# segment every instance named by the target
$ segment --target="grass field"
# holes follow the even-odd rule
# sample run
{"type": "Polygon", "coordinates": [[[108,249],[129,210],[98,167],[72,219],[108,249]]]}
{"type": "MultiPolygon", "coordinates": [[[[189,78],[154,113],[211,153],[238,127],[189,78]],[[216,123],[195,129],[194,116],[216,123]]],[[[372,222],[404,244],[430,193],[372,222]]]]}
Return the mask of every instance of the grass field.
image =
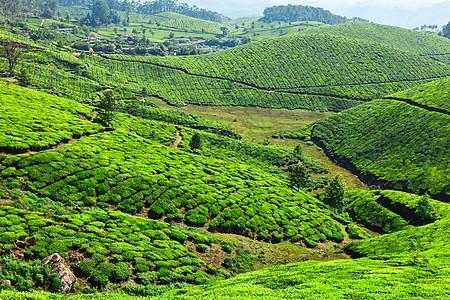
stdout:
{"type": "Polygon", "coordinates": [[[162,108],[172,109],[199,116],[212,120],[218,121],[224,124],[232,126],[237,132],[242,135],[243,139],[248,141],[261,142],[265,140],[269,140],[273,142],[279,141],[271,138],[272,133],[282,129],[289,129],[298,128],[329,116],[335,114],[331,112],[316,112],[303,110],[272,109],[253,107],[224,107],[210,106],[188,105],[184,107],[174,107],[161,100],[156,98],[151,98],[155,103],[162,108]]]}

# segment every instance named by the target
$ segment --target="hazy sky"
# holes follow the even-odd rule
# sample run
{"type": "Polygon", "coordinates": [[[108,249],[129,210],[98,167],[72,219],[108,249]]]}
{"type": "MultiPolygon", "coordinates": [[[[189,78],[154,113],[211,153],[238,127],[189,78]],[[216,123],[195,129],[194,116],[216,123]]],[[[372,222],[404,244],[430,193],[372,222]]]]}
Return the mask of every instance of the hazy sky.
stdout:
{"type": "MultiPolygon", "coordinates": [[[[416,7],[422,7],[444,2],[448,2],[450,0],[270,0],[271,3],[278,4],[276,3],[285,4],[289,3],[294,4],[306,4],[310,5],[326,3],[337,5],[344,3],[352,5],[353,4],[362,4],[370,6],[393,6],[416,7]]],[[[227,0],[222,0],[225,2],[227,0]]],[[[246,2],[245,0],[242,2],[246,2]]]]}

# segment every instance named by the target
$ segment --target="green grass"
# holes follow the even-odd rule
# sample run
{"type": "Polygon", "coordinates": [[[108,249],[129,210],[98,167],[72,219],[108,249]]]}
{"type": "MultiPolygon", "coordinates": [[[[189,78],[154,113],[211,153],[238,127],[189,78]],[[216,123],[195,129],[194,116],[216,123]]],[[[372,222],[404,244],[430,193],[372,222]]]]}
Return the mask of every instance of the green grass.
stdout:
{"type": "Polygon", "coordinates": [[[167,109],[174,110],[202,117],[212,121],[218,121],[231,127],[247,141],[261,142],[267,140],[275,143],[277,140],[271,138],[272,134],[281,130],[286,130],[295,127],[301,127],[332,115],[332,112],[320,112],[316,111],[279,109],[272,109],[256,107],[240,107],[232,106],[228,107],[218,106],[203,106],[190,104],[183,107],[174,107],[159,99],[152,99],[159,107],[167,109]]]}
{"type": "MultiPolygon", "coordinates": [[[[431,111],[409,104],[405,101],[391,100],[376,100],[317,122],[312,134],[313,140],[318,143],[333,157],[348,167],[355,168],[358,173],[369,182],[386,186],[399,190],[411,191],[417,193],[428,193],[444,199],[449,196],[449,151],[447,146],[449,130],[449,116],[443,113],[431,111]]],[[[408,94],[416,93],[420,99],[423,88],[427,92],[427,85],[407,92],[408,94]]],[[[446,108],[445,97],[439,96],[430,101],[434,103],[442,103],[446,108]]],[[[441,89],[444,96],[447,90],[441,89]]]]}

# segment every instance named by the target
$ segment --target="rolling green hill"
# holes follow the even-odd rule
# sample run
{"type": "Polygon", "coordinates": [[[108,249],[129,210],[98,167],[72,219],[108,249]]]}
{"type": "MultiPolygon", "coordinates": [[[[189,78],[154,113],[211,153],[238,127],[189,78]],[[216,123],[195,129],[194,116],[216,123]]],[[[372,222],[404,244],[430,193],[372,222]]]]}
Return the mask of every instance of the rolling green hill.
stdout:
{"type": "MultiPolygon", "coordinates": [[[[5,112],[0,115],[0,129],[5,146],[0,157],[0,197],[2,201],[0,208],[0,249],[2,254],[10,254],[16,241],[34,237],[39,241],[22,251],[28,260],[41,259],[54,251],[71,261],[77,261],[71,268],[82,282],[78,289],[91,287],[116,289],[130,277],[137,282],[173,283],[177,282],[204,283],[216,277],[229,277],[220,260],[210,265],[197,256],[212,247],[217,255],[224,255],[219,242],[206,232],[234,233],[267,242],[277,243],[283,241],[297,242],[312,247],[323,241],[342,241],[344,237],[341,227],[324,204],[302,191],[296,191],[289,187],[284,176],[276,171],[269,172],[260,166],[270,164],[272,157],[279,159],[288,153],[285,148],[258,146],[203,132],[206,150],[192,151],[186,144],[195,131],[189,128],[118,113],[112,131],[88,120],[85,116],[95,115],[92,108],[73,101],[1,82],[0,103],[5,112]],[[178,149],[171,149],[177,131],[183,133],[183,140],[178,149]],[[10,123],[13,116],[21,117],[10,123]],[[191,228],[200,228],[201,233],[191,228]],[[25,153],[16,155],[18,150],[25,153]]],[[[26,273],[20,280],[33,280],[21,288],[19,280],[12,285],[24,290],[40,287],[47,288],[48,277],[42,279],[26,273]]]]}
{"type": "Polygon", "coordinates": [[[169,57],[165,58],[124,56],[110,55],[92,59],[92,67],[88,68],[89,78],[108,85],[118,85],[135,92],[139,91],[144,85],[148,86],[152,93],[175,105],[183,105],[190,103],[205,105],[233,105],[281,108],[304,108],[314,110],[331,110],[338,111],[354,106],[370,99],[382,96],[437,78],[450,74],[450,67],[420,57],[372,43],[338,37],[317,35],[287,37],[264,41],[231,49],[212,55],[193,57],[169,57]]]}
{"type": "Polygon", "coordinates": [[[353,22],[349,23],[341,24],[330,26],[324,26],[308,29],[301,33],[310,34],[330,34],[371,41],[376,42],[402,50],[411,52],[423,56],[428,57],[446,63],[450,63],[450,40],[439,36],[392,26],[383,25],[372,23],[366,23],[353,22]]]}
{"type": "Polygon", "coordinates": [[[312,133],[313,140],[323,147],[332,157],[348,167],[353,169],[370,183],[418,193],[428,193],[448,200],[450,195],[449,159],[450,153],[448,148],[450,127],[450,117],[447,108],[449,79],[443,79],[379,100],[375,100],[371,102],[335,115],[316,123],[312,133]]]}
{"type": "MultiPolygon", "coordinates": [[[[117,55],[103,55],[79,59],[65,52],[46,48],[30,51],[29,56],[28,67],[32,75],[32,84],[36,86],[67,97],[78,97],[84,100],[95,98],[95,93],[106,87],[113,87],[123,90],[125,98],[131,98],[145,87],[150,94],[161,98],[173,105],[182,106],[188,103],[221,106],[234,105],[279,108],[340,111],[373,99],[381,97],[436,79],[450,75],[450,66],[435,62],[419,56],[384,46],[377,43],[325,35],[298,35],[267,40],[237,47],[219,53],[189,57],[152,57],[117,55]],[[76,74],[76,68],[82,69],[80,73],[76,74]]],[[[2,61],[2,67],[6,68],[6,61],[2,61]]]]}

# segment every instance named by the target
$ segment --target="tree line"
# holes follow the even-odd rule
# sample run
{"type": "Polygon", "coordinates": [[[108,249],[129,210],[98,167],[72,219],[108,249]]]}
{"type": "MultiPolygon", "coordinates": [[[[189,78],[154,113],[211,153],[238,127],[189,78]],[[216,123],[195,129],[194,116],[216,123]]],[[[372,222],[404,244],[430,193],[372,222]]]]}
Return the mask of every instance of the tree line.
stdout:
{"type": "Polygon", "coordinates": [[[292,5],[283,5],[268,7],[264,10],[264,17],[261,19],[264,21],[282,21],[286,22],[307,21],[313,21],[320,22],[333,25],[336,24],[350,22],[354,21],[365,22],[369,21],[361,18],[351,18],[351,19],[331,13],[330,11],[320,8],[316,7],[299,5],[292,5]]]}
{"type": "Polygon", "coordinates": [[[217,22],[221,22],[229,19],[229,18],[219,13],[212,11],[200,8],[194,5],[190,6],[185,3],[178,3],[178,0],[160,0],[148,1],[141,3],[140,1],[120,0],[60,0],[59,2],[61,6],[68,6],[83,5],[93,7],[99,3],[97,2],[105,2],[110,9],[119,11],[132,12],[146,14],[155,14],[163,12],[173,12],[196,18],[217,22]]]}

